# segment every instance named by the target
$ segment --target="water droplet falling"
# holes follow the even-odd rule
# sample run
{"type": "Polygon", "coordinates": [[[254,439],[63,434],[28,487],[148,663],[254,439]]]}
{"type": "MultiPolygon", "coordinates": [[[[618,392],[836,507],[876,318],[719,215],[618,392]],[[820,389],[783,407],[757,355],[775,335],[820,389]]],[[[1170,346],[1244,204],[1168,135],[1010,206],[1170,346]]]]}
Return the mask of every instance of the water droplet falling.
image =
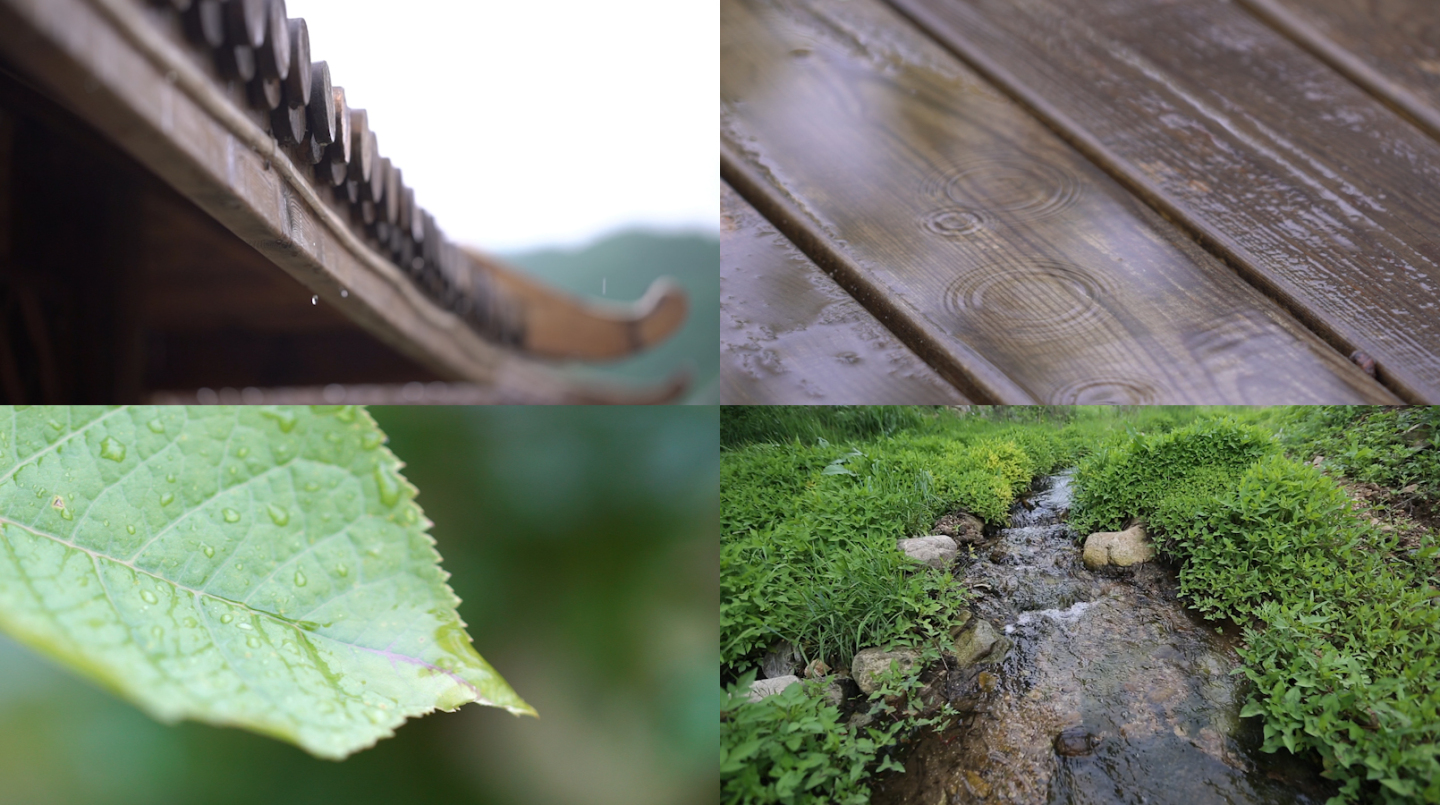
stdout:
{"type": "Polygon", "coordinates": [[[341,293],[341,297],[344,298],[348,298],[348,290],[344,289],[342,289],[341,293]]]}
{"type": "Polygon", "coordinates": [[[267,505],[267,511],[271,520],[278,526],[284,526],[288,524],[290,517],[289,510],[282,506],[272,503],[267,505]]]}
{"type": "Polygon", "coordinates": [[[111,436],[107,436],[101,442],[101,448],[100,455],[104,458],[117,462],[122,462],[126,456],[127,446],[111,436]]]}
{"type": "Polygon", "coordinates": [[[151,590],[143,590],[140,592],[140,596],[147,604],[154,604],[158,602],[157,596],[151,590]]]}
{"type": "Polygon", "coordinates": [[[312,295],[312,305],[318,305],[318,295],[312,295]]]}

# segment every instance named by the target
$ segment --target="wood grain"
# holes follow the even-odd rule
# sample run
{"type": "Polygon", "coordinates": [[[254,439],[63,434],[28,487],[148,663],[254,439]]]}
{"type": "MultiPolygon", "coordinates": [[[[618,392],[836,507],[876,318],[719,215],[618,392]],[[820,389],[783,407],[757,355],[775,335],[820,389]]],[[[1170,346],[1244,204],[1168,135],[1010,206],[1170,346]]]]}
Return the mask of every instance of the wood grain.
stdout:
{"type": "Polygon", "coordinates": [[[726,184],[721,185],[721,266],[720,375],[722,404],[960,404],[970,402],[919,359],[726,184]]]}
{"type": "Polygon", "coordinates": [[[1435,137],[1440,138],[1440,5],[1430,0],[1237,0],[1243,6],[1435,137]]]}
{"type": "Polygon", "coordinates": [[[890,0],[920,24],[1168,218],[1173,219],[1345,355],[1358,349],[1374,357],[1380,381],[1409,401],[1440,401],[1440,195],[1440,145],[1316,58],[1232,3],[1148,0],[890,0]]]}
{"type": "Polygon", "coordinates": [[[722,0],[722,176],[965,396],[979,401],[1060,403],[1271,402],[1389,400],[1390,395],[1018,107],[876,0],[722,0]]]}

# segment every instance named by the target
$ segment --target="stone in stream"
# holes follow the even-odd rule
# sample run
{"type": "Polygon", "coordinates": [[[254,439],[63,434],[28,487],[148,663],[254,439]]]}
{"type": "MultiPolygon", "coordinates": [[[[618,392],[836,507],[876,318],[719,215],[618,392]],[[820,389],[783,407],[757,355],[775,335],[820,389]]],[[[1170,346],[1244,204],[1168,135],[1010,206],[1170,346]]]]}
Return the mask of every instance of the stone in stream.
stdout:
{"type": "Polygon", "coordinates": [[[955,641],[954,648],[957,667],[964,668],[990,653],[999,638],[998,634],[988,621],[981,619],[975,619],[972,626],[961,632],[955,641]]]}
{"type": "Polygon", "coordinates": [[[1053,745],[1056,753],[1062,756],[1071,757],[1081,756],[1090,754],[1101,741],[1101,737],[1093,734],[1083,727],[1072,727],[1062,731],[1054,737],[1053,745]]]}
{"type": "Polygon", "coordinates": [[[877,648],[867,648],[857,653],[853,658],[851,670],[852,677],[863,693],[870,694],[879,686],[877,676],[888,671],[893,660],[901,672],[919,671],[920,651],[916,649],[902,648],[888,651],[877,648]]]}
{"type": "Polygon", "coordinates": [[[754,681],[749,692],[749,700],[754,702],[778,693],[792,685],[800,683],[800,679],[793,675],[787,675],[774,678],[754,681]]]}
{"type": "Polygon", "coordinates": [[[984,541],[984,526],[982,521],[973,515],[962,512],[944,515],[937,523],[934,530],[938,534],[952,537],[956,543],[978,543],[984,541]]]}
{"type": "Polygon", "coordinates": [[[1154,548],[1149,542],[1143,524],[1137,524],[1121,532],[1098,532],[1090,535],[1085,541],[1083,555],[1083,562],[1088,569],[1095,570],[1107,565],[1126,567],[1149,561],[1154,558],[1154,548]]]}
{"type": "Polygon", "coordinates": [[[949,536],[935,535],[897,540],[897,547],[911,559],[922,562],[938,570],[946,570],[957,556],[957,545],[949,536]]]}

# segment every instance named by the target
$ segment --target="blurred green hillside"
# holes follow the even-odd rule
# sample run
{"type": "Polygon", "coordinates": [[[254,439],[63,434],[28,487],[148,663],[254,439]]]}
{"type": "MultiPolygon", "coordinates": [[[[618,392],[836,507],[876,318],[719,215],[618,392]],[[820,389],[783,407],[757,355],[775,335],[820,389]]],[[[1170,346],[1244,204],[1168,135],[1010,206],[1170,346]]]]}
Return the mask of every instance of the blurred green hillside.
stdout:
{"type": "Polygon", "coordinates": [[[661,234],[637,231],[614,234],[579,250],[549,249],[503,255],[504,260],[547,282],[587,296],[598,296],[617,301],[632,301],[640,298],[653,280],[667,275],[683,286],[690,295],[690,317],[683,329],[657,349],[606,367],[576,367],[571,371],[588,376],[659,380],[685,366],[692,374],[692,389],[684,402],[718,405],[718,377],[719,243],[717,237],[693,234],[661,234]]]}
{"type": "Polygon", "coordinates": [[[700,805],[719,801],[714,689],[718,650],[718,409],[668,406],[657,408],[371,408],[418,494],[476,647],[540,713],[538,720],[473,705],[408,722],[392,737],[339,763],[315,759],[296,747],[250,733],[190,723],[167,726],[0,636],[0,805],[308,805],[390,803],[469,805],[700,805]]]}

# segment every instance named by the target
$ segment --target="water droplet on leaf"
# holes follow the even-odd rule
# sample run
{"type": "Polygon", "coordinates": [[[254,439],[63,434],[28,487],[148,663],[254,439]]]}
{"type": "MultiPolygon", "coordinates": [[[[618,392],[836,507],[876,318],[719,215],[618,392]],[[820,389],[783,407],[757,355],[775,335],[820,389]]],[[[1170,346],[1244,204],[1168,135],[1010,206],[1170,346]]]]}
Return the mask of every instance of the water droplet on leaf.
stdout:
{"type": "Polygon", "coordinates": [[[364,450],[374,450],[384,443],[384,438],[380,433],[373,432],[363,435],[361,443],[364,450]]]}
{"type": "Polygon", "coordinates": [[[400,493],[400,486],[392,471],[383,463],[377,463],[373,473],[376,481],[382,503],[388,507],[393,506],[399,501],[400,493]]]}
{"type": "Polygon", "coordinates": [[[304,571],[297,570],[294,576],[294,582],[297,587],[302,587],[307,585],[307,579],[303,572],[304,571]]]}
{"type": "Polygon", "coordinates": [[[174,497],[173,493],[167,492],[160,497],[160,502],[162,506],[167,506],[174,501],[174,497]]]}
{"type": "Polygon", "coordinates": [[[163,422],[158,418],[150,420],[147,424],[148,429],[155,433],[163,433],[165,429],[163,422]]]}
{"type": "Polygon", "coordinates": [[[229,507],[222,509],[222,515],[225,522],[230,523],[237,523],[241,518],[239,512],[229,507]]]}
{"type": "Polygon", "coordinates": [[[136,529],[134,525],[127,525],[126,530],[128,534],[133,535],[136,533],[136,529]]]}
{"type": "Polygon", "coordinates": [[[250,623],[242,622],[237,624],[238,628],[247,631],[253,630],[253,627],[250,623]]]}
{"type": "Polygon", "coordinates": [[[261,647],[261,640],[256,636],[252,635],[247,638],[246,642],[248,647],[253,649],[257,649],[261,647]]]}
{"type": "Polygon", "coordinates": [[[125,459],[127,449],[125,445],[112,436],[107,436],[101,443],[101,449],[100,454],[102,457],[113,461],[120,462],[125,459]]]}
{"type": "Polygon", "coordinates": [[[208,558],[212,558],[214,555],[214,548],[208,545],[204,545],[202,549],[204,554],[208,558]]]}
{"type": "Polygon", "coordinates": [[[297,421],[296,415],[292,412],[288,410],[268,410],[261,413],[262,416],[276,421],[280,429],[284,433],[289,433],[294,427],[297,421]]]}
{"type": "Polygon", "coordinates": [[[267,505],[267,509],[270,519],[278,526],[284,526],[288,524],[290,515],[286,508],[276,504],[272,503],[267,505]]]}
{"type": "Polygon", "coordinates": [[[344,564],[340,564],[336,566],[336,572],[339,576],[344,577],[348,576],[349,571],[348,567],[344,564]]]}
{"type": "Polygon", "coordinates": [[[220,620],[222,624],[228,624],[233,621],[233,616],[229,613],[221,614],[220,620]]]}
{"type": "Polygon", "coordinates": [[[154,604],[158,602],[157,596],[150,590],[142,590],[140,593],[140,597],[147,603],[154,604]]]}
{"type": "Polygon", "coordinates": [[[250,451],[248,447],[241,447],[236,451],[236,456],[243,459],[243,458],[247,457],[250,451]]]}

